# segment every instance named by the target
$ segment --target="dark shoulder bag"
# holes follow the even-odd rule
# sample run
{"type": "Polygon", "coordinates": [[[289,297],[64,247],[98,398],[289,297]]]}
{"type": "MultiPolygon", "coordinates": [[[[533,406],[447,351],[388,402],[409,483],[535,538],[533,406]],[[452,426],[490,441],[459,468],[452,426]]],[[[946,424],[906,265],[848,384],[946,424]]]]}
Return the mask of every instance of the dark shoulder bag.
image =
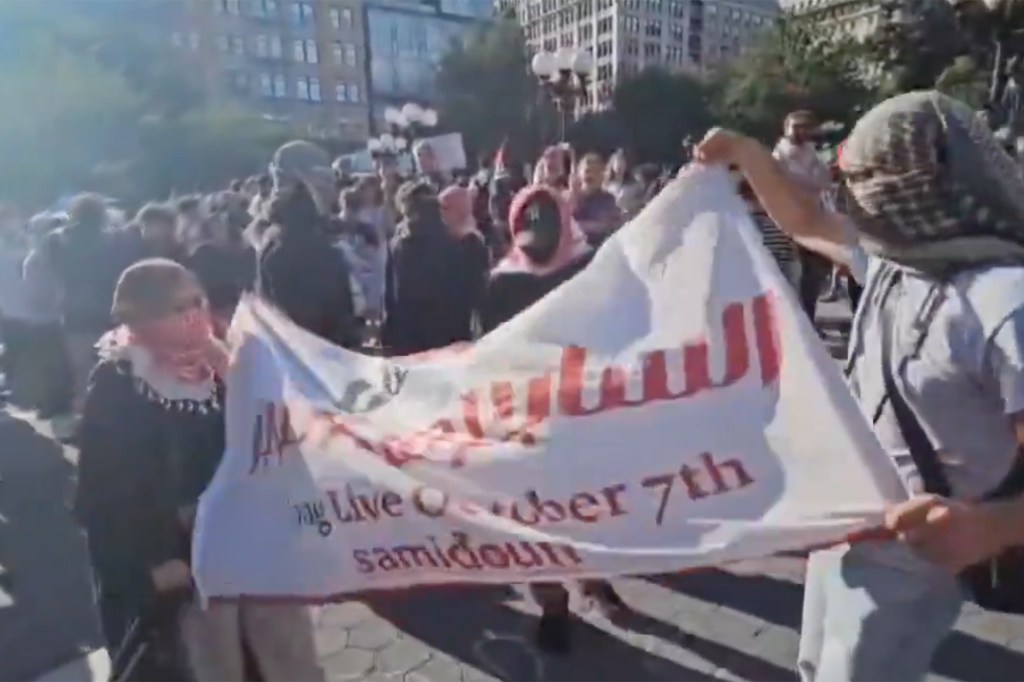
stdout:
{"type": "MultiPolygon", "coordinates": [[[[894,380],[891,354],[892,336],[891,325],[883,323],[882,338],[882,366],[885,394],[873,418],[877,423],[886,402],[890,404],[899,429],[922,480],[926,492],[948,498],[952,498],[952,490],[937,453],[916,416],[903,397],[894,380]]],[[[987,610],[1010,613],[1024,614],[1024,547],[1014,547],[987,561],[968,568],[961,575],[961,580],[975,603],[987,610]]],[[[915,325],[917,333],[912,351],[900,360],[897,370],[901,375],[909,361],[918,355],[939,302],[936,288],[927,298],[915,325]]],[[[1019,453],[1014,465],[1006,479],[993,491],[984,496],[985,500],[1007,499],[1021,495],[1024,490],[1024,460],[1019,453]]],[[[891,292],[902,276],[897,270],[892,275],[882,296],[881,306],[886,306],[891,292]]]]}

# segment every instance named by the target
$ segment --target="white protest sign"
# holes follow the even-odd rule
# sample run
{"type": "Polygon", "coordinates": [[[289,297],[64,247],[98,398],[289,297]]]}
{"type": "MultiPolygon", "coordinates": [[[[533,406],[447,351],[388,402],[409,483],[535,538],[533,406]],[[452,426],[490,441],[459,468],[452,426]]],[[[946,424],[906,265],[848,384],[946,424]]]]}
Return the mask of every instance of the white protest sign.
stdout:
{"type": "Polygon", "coordinates": [[[886,503],[903,499],[903,488],[839,375],[763,247],[724,170],[705,168],[675,182],[606,245],[577,277],[467,350],[393,360],[359,356],[312,337],[257,300],[244,301],[231,329],[237,349],[228,380],[227,453],[199,508],[194,554],[196,582],[205,597],[295,598],[314,602],[357,591],[454,582],[496,583],[673,571],[837,541],[876,524],[886,503]]]}

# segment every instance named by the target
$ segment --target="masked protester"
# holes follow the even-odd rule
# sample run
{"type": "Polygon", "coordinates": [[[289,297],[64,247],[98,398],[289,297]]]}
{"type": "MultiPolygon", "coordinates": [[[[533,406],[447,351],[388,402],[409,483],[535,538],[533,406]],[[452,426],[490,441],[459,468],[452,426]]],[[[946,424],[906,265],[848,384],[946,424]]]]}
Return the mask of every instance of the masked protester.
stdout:
{"type": "Polygon", "coordinates": [[[80,432],[79,480],[74,509],[86,532],[103,632],[112,658],[116,659],[134,622],[142,621],[149,636],[138,679],[244,680],[244,644],[248,646],[262,679],[323,680],[315,658],[311,621],[304,609],[289,606],[213,605],[201,610],[192,593],[190,541],[198,497],[211,480],[224,450],[224,376],[228,350],[213,337],[213,326],[204,291],[194,275],[173,261],[151,258],[128,268],[121,277],[114,296],[113,317],[121,324],[103,336],[86,400],[80,432]]]}
{"type": "Polygon", "coordinates": [[[512,246],[508,253],[491,272],[483,306],[483,322],[485,331],[489,331],[524,310],[552,290],[575,275],[589,263],[592,251],[579,229],[572,223],[567,204],[559,191],[540,185],[533,185],[520,191],[512,201],[509,212],[510,231],[512,246]]]}
{"type": "Polygon", "coordinates": [[[572,205],[572,217],[592,246],[599,246],[622,225],[623,215],[617,203],[616,197],[603,187],[605,168],[601,157],[595,154],[587,154],[580,162],[573,179],[570,201],[572,205]]]}
{"type": "Polygon", "coordinates": [[[893,539],[860,542],[813,553],[808,561],[798,666],[802,680],[925,679],[937,649],[960,615],[966,588],[983,604],[1020,611],[1024,567],[1019,558],[1024,539],[1024,480],[1021,453],[1024,431],[1024,175],[967,106],[935,91],[899,95],[876,106],[857,123],[843,149],[840,168],[847,215],[832,212],[753,140],[725,130],[712,131],[697,150],[700,161],[738,165],[777,226],[834,261],[845,264],[865,286],[851,334],[848,385],[914,499],[890,509],[886,521],[893,539]]]}
{"type": "MultiPolygon", "coordinates": [[[[483,305],[484,330],[489,331],[518,314],[581,271],[590,261],[593,253],[585,238],[572,223],[567,205],[560,192],[549,187],[535,185],[522,190],[513,200],[510,217],[513,244],[509,253],[491,273],[483,305]]],[[[564,654],[570,647],[571,632],[568,591],[557,583],[531,584],[531,592],[543,610],[536,636],[539,647],[547,651],[564,654]]],[[[585,581],[582,585],[583,594],[594,599],[611,615],[626,606],[606,581],[585,581]]]]}

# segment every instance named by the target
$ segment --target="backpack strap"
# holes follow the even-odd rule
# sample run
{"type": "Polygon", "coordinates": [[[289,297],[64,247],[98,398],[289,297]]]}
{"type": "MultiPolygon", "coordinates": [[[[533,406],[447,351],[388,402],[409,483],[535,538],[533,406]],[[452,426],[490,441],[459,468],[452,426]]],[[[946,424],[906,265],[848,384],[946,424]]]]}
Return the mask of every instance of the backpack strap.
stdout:
{"type": "MultiPolygon", "coordinates": [[[[894,315],[889,315],[880,320],[882,331],[882,369],[885,392],[874,413],[873,423],[877,424],[887,403],[891,406],[898,427],[927,492],[945,497],[951,497],[952,489],[935,449],[912,409],[905,400],[896,383],[895,375],[902,376],[910,360],[918,357],[936,312],[944,299],[944,289],[940,283],[934,283],[913,323],[914,336],[910,352],[900,358],[894,370],[892,355],[894,315]]],[[[881,312],[891,312],[891,293],[902,283],[903,272],[894,268],[896,272],[885,291],[879,305],[881,312]]]]}

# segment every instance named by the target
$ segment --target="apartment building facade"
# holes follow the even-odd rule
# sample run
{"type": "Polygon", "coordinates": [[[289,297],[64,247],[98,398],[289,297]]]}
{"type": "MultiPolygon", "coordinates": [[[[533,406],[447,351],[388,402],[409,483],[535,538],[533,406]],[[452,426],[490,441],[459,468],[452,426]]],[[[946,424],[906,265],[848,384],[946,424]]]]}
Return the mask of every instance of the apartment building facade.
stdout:
{"type": "Polygon", "coordinates": [[[437,67],[453,40],[461,39],[469,29],[493,17],[493,0],[162,0],[169,25],[169,39],[178,52],[201,74],[210,90],[241,101],[247,107],[290,126],[304,135],[339,139],[356,144],[362,144],[374,132],[387,106],[413,101],[422,105],[431,104],[437,67]]]}
{"type": "Polygon", "coordinates": [[[816,28],[820,28],[823,35],[848,37],[858,41],[862,41],[874,35],[881,27],[885,19],[882,0],[780,0],[784,12],[790,15],[813,23],[816,28]]]}
{"type": "Polygon", "coordinates": [[[338,139],[355,143],[366,139],[369,133],[365,35],[361,2],[354,0],[166,0],[172,5],[169,38],[173,47],[200,72],[210,90],[237,100],[248,108],[287,125],[304,135],[338,139]]]}
{"type": "Polygon", "coordinates": [[[778,17],[779,9],[775,0],[499,0],[498,7],[501,12],[512,11],[523,26],[530,49],[552,51],[565,47],[589,50],[594,56],[596,66],[589,107],[598,108],[606,105],[617,82],[648,67],[655,66],[677,71],[704,73],[740,54],[778,17]]]}
{"type": "Polygon", "coordinates": [[[456,41],[464,40],[470,31],[493,18],[494,12],[493,0],[364,0],[362,20],[366,30],[367,87],[369,95],[371,128],[378,131],[383,127],[383,111],[390,106],[400,106],[410,101],[429,106],[434,101],[436,77],[440,62],[456,41]]]}

